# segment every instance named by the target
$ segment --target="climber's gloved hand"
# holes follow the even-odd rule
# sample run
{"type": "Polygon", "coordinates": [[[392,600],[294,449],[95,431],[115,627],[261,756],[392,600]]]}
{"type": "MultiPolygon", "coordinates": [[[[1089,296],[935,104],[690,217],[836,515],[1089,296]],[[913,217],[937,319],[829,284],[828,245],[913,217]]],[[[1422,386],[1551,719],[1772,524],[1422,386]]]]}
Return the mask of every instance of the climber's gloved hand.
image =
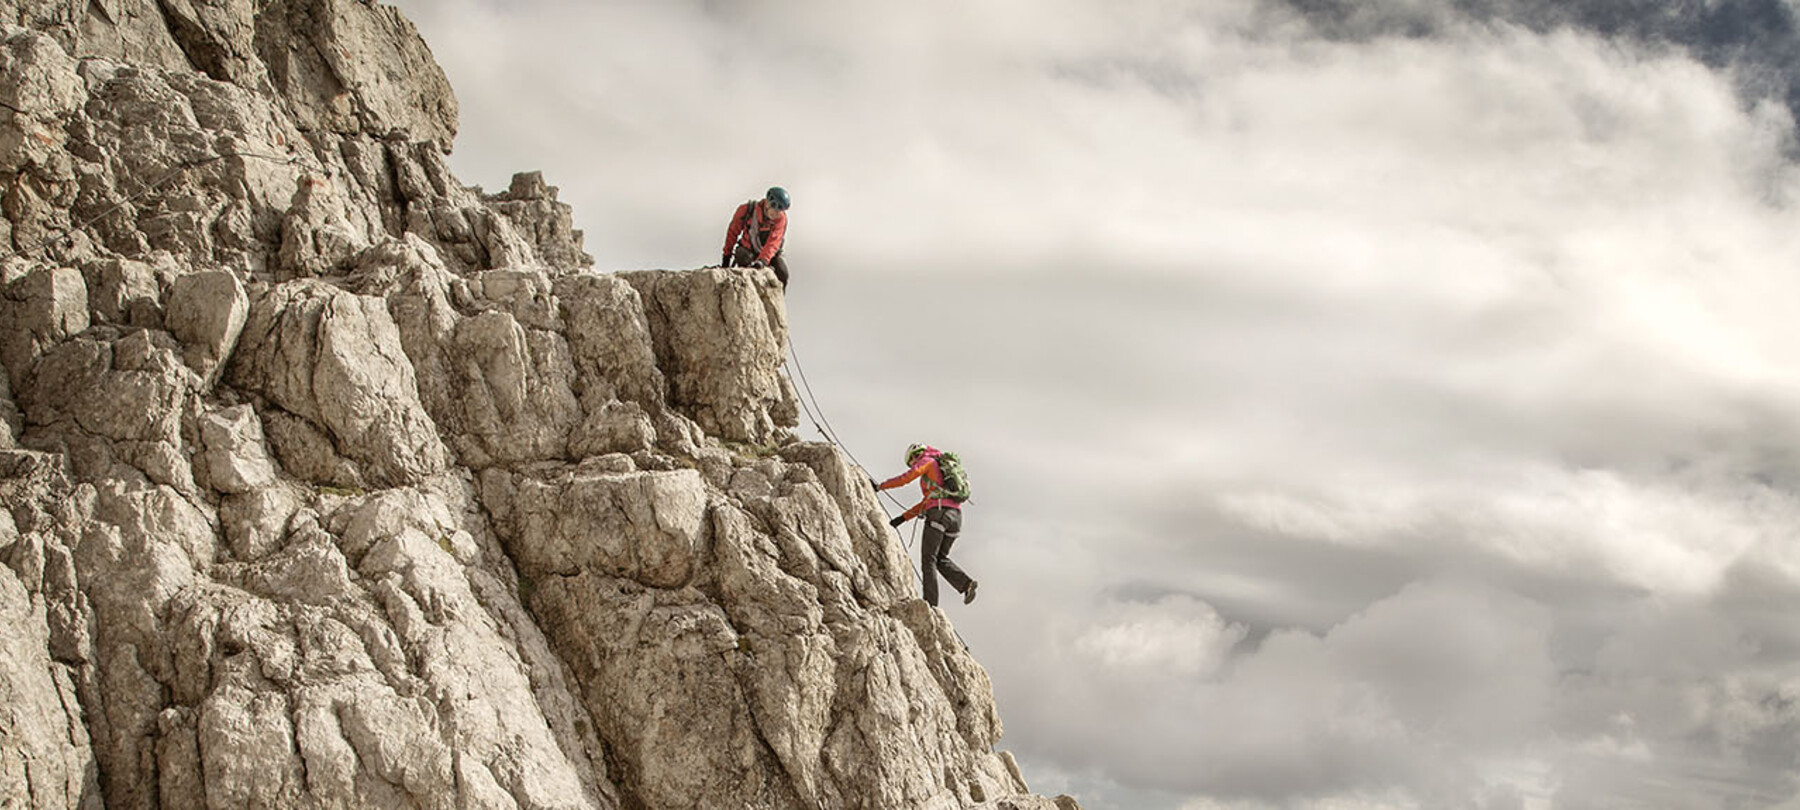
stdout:
{"type": "Polygon", "coordinates": [[[758,268],[758,269],[767,267],[767,263],[760,259],[757,259],[752,262],[750,266],[753,268],[758,268]]]}
{"type": "Polygon", "coordinates": [[[869,481],[873,490],[879,492],[881,488],[879,483],[875,479],[871,477],[869,481]]]}
{"type": "Polygon", "coordinates": [[[890,526],[897,528],[905,521],[904,515],[900,516],[896,516],[889,521],[890,526]]]}
{"type": "Polygon", "coordinates": [[[718,266],[722,268],[730,268],[732,256],[728,253],[722,255],[720,262],[718,266]]]}

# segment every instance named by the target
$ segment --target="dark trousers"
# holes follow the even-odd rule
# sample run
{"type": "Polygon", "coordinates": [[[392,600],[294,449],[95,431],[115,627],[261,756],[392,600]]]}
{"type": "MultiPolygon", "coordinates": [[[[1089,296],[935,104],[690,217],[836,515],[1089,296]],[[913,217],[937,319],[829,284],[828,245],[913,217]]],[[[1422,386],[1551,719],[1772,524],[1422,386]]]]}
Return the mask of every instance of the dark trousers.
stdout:
{"type": "MultiPolygon", "coordinates": [[[[733,255],[735,266],[748,267],[756,259],[757,254],[741,243],[734,248],[733,255]]],[[[788,279],[788,269],[782,254],[782,249],[778,249],[770,263],[783,287],[787,287],[788,279]]]]}
{"type": "Polygon", "coordinates": [[[938,605],[938,589],[937,576],[940,572],[944,579],[959,593],[966,592],[971,580],[970,576],[949,558],[950,550],[960,533],[961,521],[960,509],[939,506],[931,508],[924,513],[925,529],[921,547],[921,562],[924,599],[932,606],[938,605]]]}

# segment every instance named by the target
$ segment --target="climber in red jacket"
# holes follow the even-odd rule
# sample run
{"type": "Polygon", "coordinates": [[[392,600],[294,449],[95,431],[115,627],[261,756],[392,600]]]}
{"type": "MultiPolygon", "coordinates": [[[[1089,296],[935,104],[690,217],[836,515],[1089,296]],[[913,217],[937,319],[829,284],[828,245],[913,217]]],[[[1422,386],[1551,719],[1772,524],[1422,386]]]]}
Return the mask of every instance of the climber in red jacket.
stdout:
{"type": "MultiPolygon", "coordinates": [[[[899,487],[918,478],[924,499],[889,522],[894,527],[923,513],[927,526],[921,545],[921,566],[924,599],[934,607],[938,601],[938,573],[962,595],[964,604],[974,601],[978,583],[949,558],[951,548],[960,534],[962,499],[953,495],[960,488],[966,496],[966,482],[947,482],[944,467],[939,461],[946,456],[936,448],[921,444],[913,444],[908,448],[905,458],[909,470],[884,482],[870,481],[876,491],[899,487]]],[[[960,461],[947,466],[960,470],[960,461]]]]}
{"type": "Polygon", "coordinates": [[[738,206],[729,225],[720,263],[721,267],[741,266],[758,268],[771,265],[785,290],[788,280],[788,269],[782,254],[788,222],[786,212],[792,202],[786,190],[778,186],[769,188],[763,200],[750,200],[738,206]]]}

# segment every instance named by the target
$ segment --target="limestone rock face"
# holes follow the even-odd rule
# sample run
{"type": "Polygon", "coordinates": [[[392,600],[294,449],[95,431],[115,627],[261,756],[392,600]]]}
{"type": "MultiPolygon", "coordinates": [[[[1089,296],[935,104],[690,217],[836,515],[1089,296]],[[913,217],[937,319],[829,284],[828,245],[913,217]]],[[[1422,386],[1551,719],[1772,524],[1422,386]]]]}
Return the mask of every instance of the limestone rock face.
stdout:
{"type": "MultiPolygon", "coordinates": [[[[9,511],[0,512],[0,621],[7,630],[0,634],[0,807],[102,808],[94,756],[76,687],[80,670],[69,649],[77,643],[69,628],[78,600],[67,547],[41,531],[30,516],[23,532],[9,511]]],[[[64,484],[50,464],[24,453],[0,453],[0,467],[11,473],[0,481],[0,498],[19,504],[31,515],[54,506],[42,497],[64,484]]]]}
{"type": "Polygon", "coordinates": [[[402,349],[398,330],[381,299],[355,295],[327,283],[305,280],[280,285],[259,298],[245,328],[247,334],[232,362],[231,382],[321,431],[346,460],[362,465],[367,483],[386,486],[414,482],[444,470],[446,453],[435,427],[418,398],[415,373],[402,349]]]}
{"type": "Polygon", "coordinates": [[[461,185],[442,162],[457,125],[455,100],[425,45],[397,11],[366,0],[0,0],[0,588],[0,808],[375,808],[1071,808],[1028,793],[1016,763],[995,748],[1002,731],[987,677],[941,614],[916,599],[909,561],[857,469],[836,448],[796,440],[797,400],[781,369],[788,335],[782,290],[768,271],[591,272],[569,209],[538,173],[523,173],[497,195],[461,185]]]}
{"type": "Polygon", "coordinates": [[[786,353],[787,331],[785,309],[769,291],[775,284],[773,274],[714,269],[686,272],[651,271],[621,274],[636,288],[642,298],[657,361],[669,379],[671,405],[691,416],[703,429],[726,440],[764,444],[776,438],[780,429],[798,425],[798,399],[780,369],[786,353]]]}
{"type": "Polygon", "coordinates": [[[984,803],[976,806],[977,810],[1081,810],[1078,801],[1071,796],[1060,795],[1052,799],[1036,796],[1021,796],[1002,798],[989,803],[984,803]]]}
{"type": "Polygon", "coordinates": [[[0,374],[0,450],[13,449],[16,445],[17,439],[23,428],[22,419],[13,401],[10,386],[5,375],[0,374]]]}

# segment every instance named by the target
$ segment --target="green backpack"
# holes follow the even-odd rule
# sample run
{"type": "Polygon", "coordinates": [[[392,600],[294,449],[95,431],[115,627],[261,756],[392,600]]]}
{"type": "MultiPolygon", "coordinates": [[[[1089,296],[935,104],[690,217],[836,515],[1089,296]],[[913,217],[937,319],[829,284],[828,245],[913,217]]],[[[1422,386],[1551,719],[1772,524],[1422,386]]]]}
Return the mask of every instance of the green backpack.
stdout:
{"type": "Polygon", "coordinates": [[[971,493],[969,478],[957,455],[953,452],[941,451],[936,460],[943,478],[941,490],[944,496],[960,502],[969,500],[971,493]]]}

